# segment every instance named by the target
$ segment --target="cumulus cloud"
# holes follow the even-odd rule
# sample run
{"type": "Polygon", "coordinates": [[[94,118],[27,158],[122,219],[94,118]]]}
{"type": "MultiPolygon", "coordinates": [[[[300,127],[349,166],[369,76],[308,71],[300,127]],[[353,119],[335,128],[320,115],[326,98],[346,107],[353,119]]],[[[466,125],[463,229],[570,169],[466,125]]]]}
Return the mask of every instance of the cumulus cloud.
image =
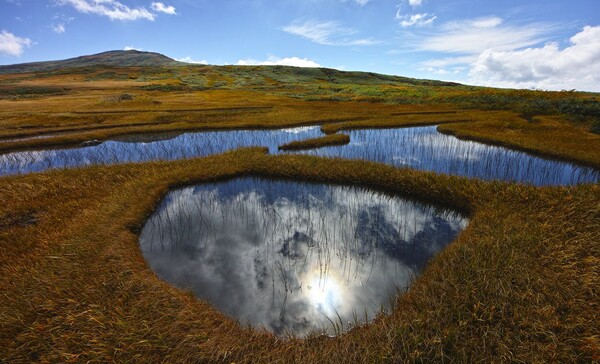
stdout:
{"type": "Polygon", "coordinates": [[[19,56],[23,54],[24,48],[31,46],[32,42],[29,38],[25,38],[19,37],[11,33],[3,30],[0,34],[0,54],[14,56],[19,56]]]}
{"type": "Polygon", "coordinates": [[[186,63],[199,64],[207,65],[208,63],[208,61],[204,60],[195,60],[188,56],[178,59],[176,59],[177,61],[186,63]]]}
{"type": "Polygon", "coordinates": [[[569,89],[574,89],[590,91],[600,91],[600,26],[586,26],[583,30],[570,38],[570,45],[562,50],[557,43],[548,43],[542,47],[503,51],[489,49],[482,52],[473,64],[469,74],[470,80],[474,83],[491,86],[522,88],[539,88],[552,90],[569,89]]]}
{"type": "Polygon", "coordinates": [[[143,49],[129,46],[125,46],[123,50],[128,51],[134,50],[135,51],[143,51],[143,49]]]}
{"type": "Polygon", "coordinates": [[[278,65],[287,66],[302,67],[317,68],[322,66],[311,59],[306,58],[292,57],[282,58],[271,56],[265,61],[261,61],[250,59],[240,60],[235,64],[240,65],[278,65]]]}
{"type": "Polygon", "coordinates": [[[322,22],[314,20],[309,20],[302,22],[296,21],[282,28],[285,32],[305,38],[316,43],[324,45],[345,46],[365,46],[379,44],[380,42],[371,38],[363,38],[361,39],[351,38],[358,32],[354,29],[345,27],[338,22],[334,21],[330,21],[322,22]]]}
{"type": "MultiPolygon", "coordinates": [[[[153,21],[157,16],[144,7],[131,8],[116,0],[56,0],[57,4],[62,5],[69,5],[73,7],[79,12],[87,14],[94,14],[107,17],[112,20],[131,21],[142,19],[153,21]]],[[[150,5],[153,11],[172,15],[176,14],[174,6],[166,6],[165,4],[158,2],[154,2],[150,5]]]]}
{"type": "Polygon", "coordinates": [[[176,15],[176,11],[175,7],[171,6],[166,6],[164,3],[160,2],[154,2],[151,4],[151,8],[156,12],[160,12],[171,15],[176,15]]]}

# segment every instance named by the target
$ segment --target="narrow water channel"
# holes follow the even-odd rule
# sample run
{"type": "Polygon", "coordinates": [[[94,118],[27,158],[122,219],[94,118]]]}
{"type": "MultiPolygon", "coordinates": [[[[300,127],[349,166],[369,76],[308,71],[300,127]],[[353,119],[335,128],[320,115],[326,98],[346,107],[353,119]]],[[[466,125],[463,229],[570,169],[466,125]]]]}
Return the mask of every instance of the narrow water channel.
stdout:
{"type": "MultiPolygon", "coordinates": [[[[423,127],[384,129],[371,129],[348,131],[351,140],[349,145],[322,148],[292,153],[302,153],[311,155],[360,159],[423,170],[489,180],[515,181],[536,185],[569,185],[600,182],[600,171],[584,166],[542,158],[522,152],[476,142],[460,140],[455,137],[439,133],[434,126],[423,127]]],[[[159,160],[175,160],[210,155],[245,146],[267,146],[273,154],[279,153],[277,146],[293,141],[322,136],[318,126],[275,130],[244,130],[170,134],[143,135],[122,137],[93,146],[82,148],[18,152],[0,155],[0,175],[36,172],[54,168],[69,168],[97,164],[110,164],[159,160]]]]}
{"type": "Polygon", "coordinates": [[[150,267],[165,281],[192,292],[242,323],[269,330],[279,335],[303,336],[311,332],[321,332],[333,335],[341,333],[354,325],[370,321],[377,314],[388,309],[397,292],[405,290],[412,279],[419,274],[428,260],[450,243],[467,224],[467,219],[456,213],[362,188],[248,178],[241,178],[224,182],[206,184],[170,191],[146,223],[140,235],[141,250],[150,267]]]}

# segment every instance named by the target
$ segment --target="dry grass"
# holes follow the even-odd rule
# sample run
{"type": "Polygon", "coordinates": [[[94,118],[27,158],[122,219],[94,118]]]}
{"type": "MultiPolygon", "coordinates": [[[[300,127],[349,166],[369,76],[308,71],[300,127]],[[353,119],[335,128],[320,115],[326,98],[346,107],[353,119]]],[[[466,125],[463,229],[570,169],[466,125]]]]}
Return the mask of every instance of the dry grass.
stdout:
{"type": "Polygon", "coordinates": [[[345,134],[331,134],[323,137],[313,138],[299,141],[295,141],[282,145],[277,148],[280,150],[295,150],[312,149],[324,147],[329,146],[334,146],[345,145],[350,142],[350,137],[345,134]]]}
{"type": "Polygon", "coordinates": [[[2,179],[0,216],[5,223],[0,231],[2,252],[0,287],[4,297],[0,303],[0,357],[9,362],[121,361],[328,362],[419,361],[588,361],[598,357],[598,273],[600,230],[600,189],[598,185],[569,188],[537,188],[501,183],[488,183],[395,168],[365,162],[332,160],[303,156],[269,156],[259,149],[250,149],[192,161],[84,168],[2,179]],[[137,230],[169,187],[247,174],[367,186],[448,205],[470,213],[471,223],[455,242],[433,260],[426,271],[398,301],[393,313],[335,339],[315,336],[306,340],[279,340],[270,334],[244,329],[202,301],[157,279],[146,265],[137,244],[137,230]],[[17,216],[28,216],[34,210],[37,221],[33,224],[19,224],[17,216]]]}
{"type": "MultiPolygon", "coordinates": [[[[600,360],[599,296],[600,288],[600,185],[537,188],[497,182],[487,182],[395,168],[374,163],[299,156],[267,156],[262,149],[247,149],[212,157],[182,161],[92,167],[0,178],[0,361],[13,363],[44,362],[390,362],[591,362],[600,360]],[[303,340],[281,340],[268,333],[243,328],[206,303],[159,280],[145,263],[138,245],[138,229],[170,187],[230,178],[241,174],[366,186],[453,207],[471,215],[471,225],[432,261],[406,294],[399,297],[392,313],[334,339],[316,336],[303,340]]],[[[249,88],[237,87],[240,79],[207,67],[201,81],[214,88],[198,92],[164,69],[152,75],[143,69],[112,70],[127,76],[125,80],[103,79],[97,75],[0,75],[0,86],[63,88],[64,94],[0,100],[0,139],[50,135],[54,137],[0,143],[0,151],[67,145],[129,133],[239,128],[267,128],[322,124],[324,132],[333,133],[341,129],[441,124],[443,132],[600,166],[600,140],[586,128],[557,115],[522,118],[520,110],[484,111],[459,107],[457,100],[479,97],[531,98],[540,94],[405,85],[368,87],[330,85],[326,82],[289,85],[275,74],[249,88]],[[182,91],[152,91],[151,84],[182,91]]],[[[567,97],[594,98],[588,95],[553,93],[548,96],[551,101],[567,97]]],[[[192,71],[178,78],[196,77],[192,71]]]]}

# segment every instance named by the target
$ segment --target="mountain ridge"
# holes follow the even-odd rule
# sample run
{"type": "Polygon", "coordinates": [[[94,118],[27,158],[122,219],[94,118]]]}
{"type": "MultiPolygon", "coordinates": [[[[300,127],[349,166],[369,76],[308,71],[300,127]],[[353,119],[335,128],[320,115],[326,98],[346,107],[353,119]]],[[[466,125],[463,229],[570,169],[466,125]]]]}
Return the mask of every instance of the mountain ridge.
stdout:
{"type": "Polygon", "coordinates": [[[303,82],[324,81],[330,83],[363,84],[400,84],[450,86],[458,86],[462,84],[436,80],[416,79],[407,77],[360,71],[343,71],[324,67],[314,68],[277,65],[268,66],[260,65],[246,65],[242,66],[234,65],[217,66],[213,65],[202,65],[177,61],[160,53],[134,50],[113,50],[95,54],[82,56],[61,60],[34,62],[0,66],[0,74],[47,73],[73,70],[73,73],[81,73],[82,69],[93,67],[170,67],[174,69],[181,67],[201,67],[214,70],[230,77],[238,78],[261,74],[277,79],[281,74],[290,76],[290,82],[298,81],[303,82]]]}
{"type": "Polygon", "coordinates": [[[16,64],[0,66],[0,74],[37,72],[54,71],[62,69],[75,68],[80,68],[94,66],[112,66],[127,67],[136,66],[140,67],[155,66],[166,66],[185,65],[185,63],[177,61],[159,53],[133,50],[113,50],[95,54],[82,56],[61,60],[34,62],[16,64]]]}

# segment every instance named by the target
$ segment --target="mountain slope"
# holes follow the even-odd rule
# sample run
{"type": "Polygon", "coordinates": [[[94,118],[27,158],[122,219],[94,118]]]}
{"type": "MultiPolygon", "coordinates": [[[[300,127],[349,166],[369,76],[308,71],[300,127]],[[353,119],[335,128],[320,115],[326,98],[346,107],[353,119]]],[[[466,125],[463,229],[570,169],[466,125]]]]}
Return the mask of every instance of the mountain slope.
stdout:
{"type": "Polygon", "coordinates": [[[359,84],[363,85],[400,84],[431,86],[457,86],[457,83],[429,80],[424,80],[366,72],[351,72],[325,68],[306,68],[287,66],[206,66],[180,62],[158,53],[131,50],[127,51],[116,50],[85,56],[63,60],[17,64],[4,66],[0,66],[0,74],[38,73],[38,76],[46,76],[54,72],[62,74],[74,74],[89,73],[87,69],[82,73],[82,69],[93,67],[98,71],[105,67],[167,67],[176,79],[193,84],[199,74],[213,73],[218,78],[228,78],[243,86],[254,83],[257,78],[267,78],[278,82],[287,84],[324,82],[330,84],[359,84]]]}
{"type": "Polygon", "coordinates": [[[139,67],[154,66],[171,66],[184,64],[158,53],[138,51],[134,50],[122,51],[109,51],[97,54],[56,61],[38,62],[18,64],[5,66],[0,66],[0,74],[54,71],[64,69],[89,67],[94,66],[111,66],[122,67],[135,66],[139,67]]]}

